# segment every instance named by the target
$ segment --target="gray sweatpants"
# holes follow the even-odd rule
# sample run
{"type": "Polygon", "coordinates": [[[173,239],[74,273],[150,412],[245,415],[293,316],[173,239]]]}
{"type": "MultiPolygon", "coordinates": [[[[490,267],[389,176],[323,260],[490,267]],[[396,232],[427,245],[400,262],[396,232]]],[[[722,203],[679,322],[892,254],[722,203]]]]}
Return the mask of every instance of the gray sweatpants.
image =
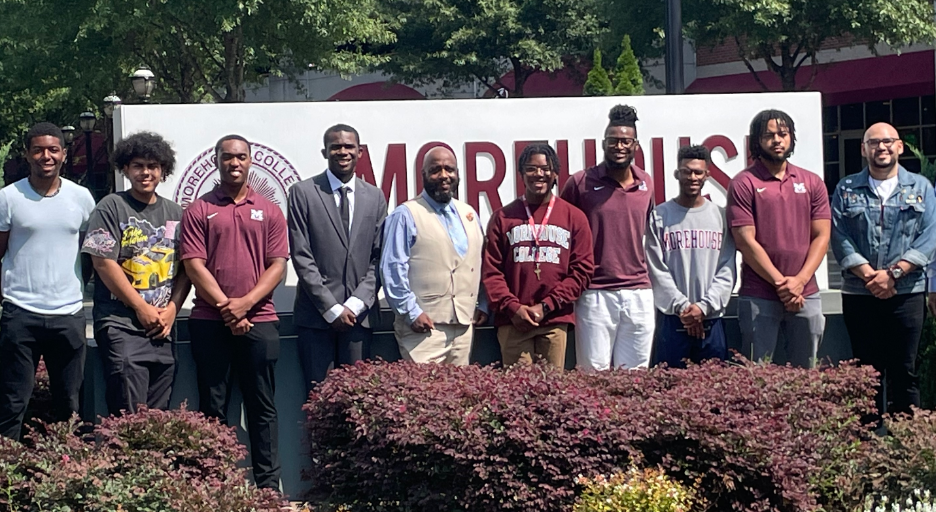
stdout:
{"type": "Polygon", "coordinates": [[[815,367],[817,351],[822,339],[825,324],[820,295],[817,293],[806,297],[805,306],[796,313],[786,311],[782,302],[747,296],[738,297],[738,317],[742,340],[742,355],[754,361],[773,360],[778,341],[782,333],[784,341],[783,349],[786,354],[786,361],[796,367],[809,368],[815,367]]]}

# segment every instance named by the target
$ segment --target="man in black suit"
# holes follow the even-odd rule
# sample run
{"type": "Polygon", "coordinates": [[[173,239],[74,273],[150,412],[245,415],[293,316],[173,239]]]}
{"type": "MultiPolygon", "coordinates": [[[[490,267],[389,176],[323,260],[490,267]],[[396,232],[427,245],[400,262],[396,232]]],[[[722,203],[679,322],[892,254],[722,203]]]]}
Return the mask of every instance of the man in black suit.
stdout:
{"type": "Polygon", "coordinates": [[[355,177],[356,164],[362,153],[358,132],[351,126],[338,124],[325,131],[323,155],[328,163],[327,171],[292,186],[288,198],[288,218],[290,250],[294,267],[298,276],[298,284],[294,308],[294,317],[298,332],[298,349],[307,391],[325,379],[329,370],[339,365],[350,364],[367,357],[371,334],[367,313],[376,301],[380,235],[383,222],[387,214],[387,203],[380,189],[355,177]]]}

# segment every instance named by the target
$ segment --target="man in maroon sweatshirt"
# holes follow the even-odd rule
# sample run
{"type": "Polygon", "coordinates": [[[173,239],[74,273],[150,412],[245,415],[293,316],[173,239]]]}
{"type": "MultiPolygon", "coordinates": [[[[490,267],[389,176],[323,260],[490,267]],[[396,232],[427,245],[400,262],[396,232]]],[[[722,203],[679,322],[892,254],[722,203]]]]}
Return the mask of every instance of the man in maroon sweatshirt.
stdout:
{"type": "Polygon", "coordinates": [[[482,280],[489,297],[491,311],[494,316],[504,367],[520,362],[530,364],[535,357],[543,357],[549,363],[562,369],[565,365],[567,327],[575,322],[574,303],[589,284],[594,268],[592,235],[586,216],[578,209],[551,192],[558,178],[559,165],[556,153],[548,144],[534,144],[525,148],[520,156],[517,168],[525,186],[524,195],[493,214],[488,225],[482,271],[482,280]]]}

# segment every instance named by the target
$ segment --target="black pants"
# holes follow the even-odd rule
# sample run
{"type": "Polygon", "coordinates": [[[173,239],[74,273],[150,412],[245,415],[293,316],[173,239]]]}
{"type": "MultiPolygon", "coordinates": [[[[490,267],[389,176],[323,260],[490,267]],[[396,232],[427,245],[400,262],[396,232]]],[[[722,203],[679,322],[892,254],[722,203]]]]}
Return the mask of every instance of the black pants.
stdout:
{"type": "Polygon", "coordinates": [[[317,329],[305,327],[298,327],[297,345],[306,388],[307,396],[316,383],[324,381],[329,371],[338,366],[354,363],[368,357],[369,348],[371,337],[371,330],[358,325],[346,331],[342,332],[331,329],[317,329]]]}
{"type": "Polygon", "coordinates": [[[8,302],[3,303],[0,319],[0,436],[19,440],[25,414],[35,383],[35,374],[40,358],[44,359],[49,377],[54,410],[53,414],[56,421],[66,420],[79,410],[80,389],[83,382],[86,347],[85,318],[83,310],[71,315],[48,315],[31,312],[8,302]]]}
{"type": "Polygon", "coordinates": [[[123,411],[134,413],[140,403],[152,409],[168,409],[170,399],[175,367],[171,341],[166,340],[160,341],[115,327],[104,327],[95,331],[95,339],[98,345],[103,366],[106,386],[105,397],[110,415],[119,415],[123,411]]]}
{"type": "Polygon", "coordinates": [[[274,372],[280,349],[278,322],[257,322],[245,336],[235,336],[223,321],[191,319],[189,323],[192,353],[196,364],[199,399],[199,410],[207,416],[217,418],[223,423],[227,422],[226,414],[231,394],[231,373],[235,375],[243,396],[254,476],[256,486],[264,488],[279,489],[280,477],[280,464],[278,454],[278,421],[274,398],[275,390],[274,372]]]}
{"type": "Polygon", "coordinates": [[[853,354],[862,364],[870,364],[881,374],[882,386],[878,388],[876,401],[879,413],[910,412],[910,405],[920,406],[920,397],[915,365],[925,314],[925,298],[923,293],[897,295],[889,299],[881,300],[871,296],[842,294],[843,316],[851,342],[853,354]],[[887,397],[891,403],[889,408],[884,400],[883,385],[887,381],[887,397]]]}

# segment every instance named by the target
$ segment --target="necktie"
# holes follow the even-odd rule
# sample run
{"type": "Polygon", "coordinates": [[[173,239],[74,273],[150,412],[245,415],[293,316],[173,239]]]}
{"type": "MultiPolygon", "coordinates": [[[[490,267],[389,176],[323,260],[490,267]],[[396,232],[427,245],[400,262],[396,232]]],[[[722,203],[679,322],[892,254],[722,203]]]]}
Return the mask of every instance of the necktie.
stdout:
{"type": "Polygon", "coordinates": [[[350,235],[350,207],[347,195],[348,191],[347,187],[343,186],[339,188],[340,200],[340,217],[346,234],[350,235]]]}
{"type": "Polygon", "coordinates": [[[462,226],[460,221],[452,210],[451,205],[447,205],[442,211],[445,220],[448,233],[458,254],[463,257],[467,254],[468,248],[468,242],[466,233],[462,226]]]}

